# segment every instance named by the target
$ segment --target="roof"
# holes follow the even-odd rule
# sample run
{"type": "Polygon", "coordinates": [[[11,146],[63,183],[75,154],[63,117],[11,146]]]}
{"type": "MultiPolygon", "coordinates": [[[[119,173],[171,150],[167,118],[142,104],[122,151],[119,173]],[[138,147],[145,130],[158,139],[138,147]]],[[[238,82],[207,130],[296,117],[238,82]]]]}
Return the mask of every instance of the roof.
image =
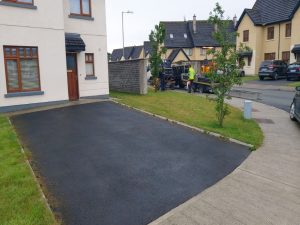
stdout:
{"type": "Polygon", "coordinates": [[[66,51],[69,52],[78,52],[85,51],[85,48],[86,46],[84,42],[80,36],[80,34],[72,33],[65,33],[65,37],[66,51]]]}
{"type": "MultiPolygon", "coordinates": [[[[125,59],[125,60],[134,59],[138,59],[144,47],[145,46],[132,46],[130,47],[125,47],[124,51],[125,59]]],[[[114,49],[111,56],[111,61],[118,61],[122,59],[123,55],[123,48],[119,48],[121,49],[114,49]]]]}
{"type": "Polygon", "coordinates": [[[188,60],[189,62],[190,60],[190,59],[186,53],[181,49],[183,48],[177,48],[179,49],[174,49],[171,53],[168,58],[168,62],[169,61],[172,63],[180,52],[182,52],[188,60]]]}
{"type": "Polygon", "coordinates": [[[241,22],[243,18],[246,14],[250,17],[254,24],[254,25],[259,26],[264,25],[268,25],[281,22],[290,21],[293,17],[295,13],[298,9],[300,5],[300,0],[257,0],[252,9],[245,9],[239,20],[237,24],[237,28],[241,22]]]}
{"type": "MultiPolygon", "coordinates": [[[[197,31],[195,34],[193,31],[193,21],[189,21],[167,22],[161,22],[165,27],[166,30],[165,47],[170,48],[183,48],[206,47],[219,47],[219,45],[213,37],[214,27],[215,26],[206,20],[196,20],[196,27],[197,31]],[[174,36],[171,39],[171,33],[174,36]]],[[[228,32],[235,32],[234,28],[233,21],[229,21],[228,32]]],[[[235,40],[232,41],[235,43],[235,40]]]]}
{"type": "Polygon", "coordinates": [[[150,41],[145,41],[144,44],[144,48],[145,56],[148,56],[146,55],[151,54],[152,50],[151,44],[150,41]]]}

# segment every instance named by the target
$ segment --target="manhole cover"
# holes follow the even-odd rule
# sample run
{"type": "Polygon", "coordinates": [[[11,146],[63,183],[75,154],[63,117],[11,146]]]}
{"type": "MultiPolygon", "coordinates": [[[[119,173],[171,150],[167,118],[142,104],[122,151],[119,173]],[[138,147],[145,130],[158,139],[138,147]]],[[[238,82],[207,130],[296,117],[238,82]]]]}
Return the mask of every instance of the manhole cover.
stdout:
{"type": "Polygon", "coordinates": [[[256,118],[258,119],[254,119],[259,123],[266,124],[274,124],[274,121],[270,119],[262,119],[256,118]]]}

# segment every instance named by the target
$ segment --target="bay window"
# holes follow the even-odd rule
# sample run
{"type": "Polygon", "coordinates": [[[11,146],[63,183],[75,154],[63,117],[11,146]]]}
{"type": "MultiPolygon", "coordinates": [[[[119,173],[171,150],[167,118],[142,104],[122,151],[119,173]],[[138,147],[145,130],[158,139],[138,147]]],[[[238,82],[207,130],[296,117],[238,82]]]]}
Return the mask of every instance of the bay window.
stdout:
{"type": "Polygon", "coordinates": [[[36,91],[40,91],[40,79],[39,70],[38,51],[38,47],[22,47],[8,46],[4,46],[4,56],[5,66],[7,85],[7,93],[25,92],[36,91]]]}

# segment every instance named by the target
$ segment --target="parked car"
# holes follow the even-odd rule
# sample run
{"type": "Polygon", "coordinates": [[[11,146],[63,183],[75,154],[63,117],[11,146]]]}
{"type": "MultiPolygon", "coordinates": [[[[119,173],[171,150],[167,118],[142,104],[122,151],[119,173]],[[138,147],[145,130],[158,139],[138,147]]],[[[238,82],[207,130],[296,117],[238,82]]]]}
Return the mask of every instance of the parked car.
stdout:
{"type": "Polygon", "coordinates": [[[297,63],[290,64],[287,71],[287,80],[297,79],[298,81],[300,78],[300,62],[295,62],[297,63]]]}
{"type": "Polygon", "coordinates": [[[290,116],[291,120],[300,122],[300,86],[296,87],[296,93],[290,108],[290,116]]]}
{"type": "Polygon", "coordinates": [[[278,80],[278,79],[283,77],[286,78],[286,74],[288,66],[287,65],[284,61],[280,60],[266,60],[261,63],[259,70],[259,76],[260,80],[264,80],[264,78],[268,77],[273,79],[274,80],[278,80]]]}

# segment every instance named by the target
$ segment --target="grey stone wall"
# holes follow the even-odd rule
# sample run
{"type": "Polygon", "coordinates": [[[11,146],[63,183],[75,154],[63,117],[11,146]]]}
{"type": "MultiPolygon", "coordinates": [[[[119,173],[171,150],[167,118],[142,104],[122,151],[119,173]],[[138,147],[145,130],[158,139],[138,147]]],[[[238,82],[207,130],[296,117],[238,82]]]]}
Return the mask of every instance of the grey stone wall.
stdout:
{"type": "Polygon", "coordinates": [[[142,94],[147,94],[147,87],[146,60],[133,60],[114,62],[109,62],[109,84],[110,90],[115,91],[142,94]]]}

